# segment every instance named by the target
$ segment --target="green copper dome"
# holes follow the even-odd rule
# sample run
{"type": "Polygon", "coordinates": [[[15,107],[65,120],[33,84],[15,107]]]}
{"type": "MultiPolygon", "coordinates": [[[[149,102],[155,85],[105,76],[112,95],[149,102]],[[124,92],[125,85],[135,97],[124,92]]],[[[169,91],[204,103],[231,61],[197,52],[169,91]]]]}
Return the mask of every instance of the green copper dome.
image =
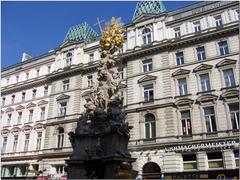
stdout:
{"type": "Polygon", "coordinates": [[[99,36],[98,35],[86,22],[81,24],[80,24],[69,28],[69,29],[64,40],[64,42],[68,40],[83,41],[88,42],[95,39],[95,38],[99,36]]]}
{"type": "Polygon", "coordinates": [[[134,14],[132,20],[133,20],[142,15],[143,14],[158,14],[166,11],[164,4],[163,5],[162,1],[158,0],[153,0],[149,1],[142,1],[137,3],[134,14]]]}

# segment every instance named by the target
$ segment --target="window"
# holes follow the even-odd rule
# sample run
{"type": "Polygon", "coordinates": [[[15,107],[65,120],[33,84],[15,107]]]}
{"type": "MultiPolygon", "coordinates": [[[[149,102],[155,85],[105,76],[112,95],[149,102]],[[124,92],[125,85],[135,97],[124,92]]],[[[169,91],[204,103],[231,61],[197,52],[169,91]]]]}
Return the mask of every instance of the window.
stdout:
{"type": "Polygon", "coordinates": [[[45,118],[45,107],[42,107],[41,109],[40,116],[40,120],[44,120],[45,118]]]}
{"type": "Polygon", "coordinates": [[[176,27],[178,28],[174,28],[175,34],[175,38],[177,38],[181,37],[180,28],[181,27],[176,27]]]}
{"type": "Polygon", "coordinates": [[[7,125],[8,126],[10,126],[12,115],[13,114],[8,114],[7,125]]]}
{"type": "Polygon", "coordinates": [[[94,60],[94,54],[89,54],[89,62],[93,62],[94,60]]]}
{"type": "Polygon", "coordinates": [[[205,48],[203,47],[198,47],[197,49],[196,47],[197,52],[197,56],[199,61],[201,61],[206,59],[205,48]]]}
{"type": "Polygon", "coordinates": [[[201,32],[201,30],[200,21],[192,23],[194,24],[194,28],[195,32],[201,32]]]}
{"type": "Polygon", "coordinates": [[[19,76],[17,74],[16,79],[16,83],[19,82],[19,76]]]}
{"type": "Polygon", "coordinates": [[[218,43],[219,47],[220,55],[223,56],[229,54],[229,51],[227,41],[222,41],[218,43]]]}
{"type": "Polygon", "coordinates": [[[146,137],[147,139],[151,138],[155,138],[156,136],[156,127],[155,116],[151,114],[147,114],[146,116],[145,114],[145,125],[146,137]]]}
{"type": "Polygon", "coordinates": [[[207,153],[208,161],[208,167],[211,168],[223,168],[223,162],[222,153],[220,152],[212,152],[210,153],[211,152],[207,153]]]}
{"type": "Polygon", "coordinates": [[[30,134],[25,134],[25,138],[24,147],[24,151],[28,151],[29,142],[30,136],[30,134]]]}
{"type": "Polygon", "coordinates": [[[214,108],[212,107],[204,107],[204,113],[206,124],[207,132],[215,132],[216,130],[216,124],[215,119],[214,108]]]}
{"type": "Polygon", "coordinates": [[[4,97],[2,97],[2,106],[6,105],[5,104],[5,102],[6,98],[4,97]]]}
{"type": "Polygon", "coordinates": [[[66,55],[66,62],[65,67],[71,66],[72,62],[72,53],[70,52],[69,51],[66,55]]]}
{"type": "Polygon", "coordinates": [[[184,57],[183,52],[180,52],[176,53],[176,59],[177,65],[181,65],[184,64],[184,57]]]}
{"type": "Polygon", "coordinates": [[[9,78],[6,79],[6,84],[9,85],[9,78]]]}
{"type": "Polygon", "coordinates": [[[221,15],[216,16],[214,17],[215,21],[216,27],[222,27],[223,23],[222,24],[222,19],[221,15]]]}
{"type": "Polygon", "coordinates": [[[92,75],[88,75],[90,76],[87,76],[88,80],[88,87],[92,87],[93,85],[93,79],[92,75]]]}
{"type": "Polygon", "coordinates": [[[3,140],[2,151],[0,152],[4,153],[5,153],[5,152],[7,145],[7,140],[8,138],[7,137],[3,137],[3,140]]]}
{"type": "Polygon", "coordinates": [[[21,124],[22,118],[22,112],[18,112],[18,115],[17,124],[21,124]]]}
{"type": "Polygon", "coordinates": [[[148,60],[146,60],[142,62],[143,64],[143,72],[147,72],[152,71],[152,60],[150,59],[148,60]]]}
{"type": "Polygon", "coordinates": [[[35,88],[32,92],[32,99],[35,99],[36,98],[36,94],[37,90],[35,88]]]}
{"type": "Polygon", "coordinates": [[[196,154],[184,154],[182,155],[183,159],[183,168],[184,170],[197,169],[197,165],[196,154]]]}
{"type": "Polygon", "coordinates": [[[65,91],[69,90],[69,80],[64,80],[63,83],[63,91],[65,91]]]}
{"type": "Polygon", "coordinates": [[[29,73],[26,73],[26,80],[30,79],[29,78],[29,73]]]}
{"type": "Polygon", "coordinates": [[[230,104],[229,107],[231,119],[232,125],[232,129],[239,129],[239,121],[240,123],[239,118],[239,104],[237,103],[233,104],[230,104]]]}
{"type": "Polygon", "coordinates": [[[211,89],[210,85],[209,74],[204,74],[200,75],[201,89],[203,91],[210,91],[211,89]]]}
{"type": "Polygon", "coordinates": [[[190,115],[190,111],[183,111],[182,113],[181,111],[181,115],[182,129],[182,134],[185,135],[191,135],[192,133],[191,120],[190,115]]]}
{"type": "Polygon", "coordinates": [[[59,127],[58,130],[58,142],[57,146],[58,148],[62,148],[63,147],[64,137],[64,129],[61,127],[59,127]]]}
{"type": "Polygon", "coordinates": [[[142,33],[143,41],[144,44],[150,44],[151,42],[151,30],[149,28],[145,28],[142,33]]]}
{"type": "Polygon", "coordinates": [[[144,88],[144,101],[146,102],[150,102],[154,100],[154,97],[153,84],[149,84],[151,85],[145,85],[144,88]]]}
{"type": "Polygon", "coordinates": [[[37,132],[37,143],[36,150],[40,150],[41,148],[42,134],[42,132],[37,132]]]}
{"type": "Polygon", "coordinates": [[[15,95],[12,95],[12,98],[11,103],[14,104],[15,100],[15,95]]]}
{"type": "Polygon", "coordinates": [[[60,116],[65,116],[66,115],[67,107],[67,102],[63,102],[61,103],[60,104],[60,116]]]}
{"type": "Polygon", "coordinates": [[[180,96],[187,95],[188,94],[187,89],[187,83],[186,78],[181,78],[183,79],[178,79],[178,83],[179,93],[180,96]]]}
{"type": "Polygon", "coordinates": [[[235,11],[237,19],[238,21],[239,19],[239,9],[236,9],[235,11]]]}
{"type": "Polygon", "coordinates": [[[38,69],[36,72],[36,75],[38,78],[40,70],[38,69]]]}
{"type": "Polygon", "coordinates": [[[64,166],[65,165],[56,165],[56,170],[57,174],[61,175],[65,175],[64,166]]]}
{"type": "Polygon", "coordinates": [[[26,101],[25,100],[25,97],[26,93],[24,92],[22,92],[22,102],[26,101]]]}
{"type": "Polygon", "coordinates": [[[235,150],[233,151],[235,159],[236,167],[239,167],[239,160],[240,158],[239,154],[239,150],[235,150]]]}
{"type": "Polygon", "coordinates": [[[28,122],[32,122],[33,120],[33,110],[29,110],[29,117],[28,122]]]}
{"type": "Polygon", "coordinates": [[[51,73],[51,66],[48,66],[47,68],[48,70],[48,74],[51,73]]]}
{"type": "Polygon", "coordinates": [[[13,152],[16,152],[18,141],[18,135],[14,135],[13,148],[13,152]]]}
{"type": "Polygon", "coordinates": [[[121,67],[117,70],[119,71],[120,79],[124,79],[124,71],[123,67],[121,67]]]}
{"type": "Polygon", "coordinates": [[[48,86],[45,86],[44,89],[44,96],[48,96],[48,86]]]}
{"type": "Polygon", "coordinates": [[[226,69],[224,70],[223,71],[223,72],[225,84],[226,87],[233,87],[237,84],[235,84],[235,80],[234,76],[233,69],[226,69]]]}

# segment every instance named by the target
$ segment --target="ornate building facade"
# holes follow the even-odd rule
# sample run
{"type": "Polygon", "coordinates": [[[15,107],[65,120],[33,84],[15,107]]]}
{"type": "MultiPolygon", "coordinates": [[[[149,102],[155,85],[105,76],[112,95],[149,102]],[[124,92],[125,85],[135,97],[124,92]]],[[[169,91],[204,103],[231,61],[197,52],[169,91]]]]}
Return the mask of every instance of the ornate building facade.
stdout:
{"type": "MultiPolygon", "coordinates": [[[[164,4],[160,1],[148,1],[138,2],[131,22],[125,25],[126,29],[126,41],[121,51],[115,55],[122,83],[121,93],[124,97],[124,105],[129,124],[133,126],[129,147],[132,154],[138,160],[132,165],[139,175],[148,178],[159,178],[164,177],[168,179],[185,178],[191,179],[224,177],[229,178],[237,178],[239,169],[239,60],[239,2],[200,2],[169,12],[164,8],[164,4]]],[[[99,47],[99,38],[93,29],[85,23],[70,28],[62,45],[44,55],[26,60],[20,63],[2,70],[2,105],[1,109],[2,121],[2,177],[47,176],[59,178],[66,175],[65,159],[68,159],[72,151],[71,145],[68,139],[68,132],[74,131],[80,113],[84,111],[85,98],[91,87],[96,81],[98,62],[100,58],[99,47]]]]}

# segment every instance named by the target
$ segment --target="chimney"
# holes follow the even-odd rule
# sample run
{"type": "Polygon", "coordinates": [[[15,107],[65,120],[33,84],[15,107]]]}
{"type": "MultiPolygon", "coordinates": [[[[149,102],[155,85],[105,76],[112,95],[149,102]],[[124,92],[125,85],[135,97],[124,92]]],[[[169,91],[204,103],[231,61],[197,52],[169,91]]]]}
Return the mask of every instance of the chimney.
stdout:
{"type": "Polygon", "coordinates": [[[28,54],[25,52],[24,52],[22,56],[22,62],[26,61],[27,60],[32,58],[32,56],[28,54]]]}

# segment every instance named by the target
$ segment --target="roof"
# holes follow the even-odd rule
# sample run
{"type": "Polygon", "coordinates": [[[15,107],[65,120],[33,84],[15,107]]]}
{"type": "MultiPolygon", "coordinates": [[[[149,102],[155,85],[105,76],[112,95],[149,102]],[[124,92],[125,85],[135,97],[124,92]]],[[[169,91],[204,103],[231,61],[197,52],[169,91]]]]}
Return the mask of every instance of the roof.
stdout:
{"type": "Polygon", "coordinates": [[[64,42],[69,40],[78,41],[83,41],[88,42],[95,39],[95,38],[99,36],[98,35],[96,31],[95,31],[85,22],[86,23],[79,24],[75,26],[70,27],[68,31],[64,40],[64,42]]]}
{"type": "Polygon", "coordinates": [[[132,20],[133,20],[142,15],[143,14],[158,14],[166,11],[166,9],[164,5],[161,0],[153,0],[149,1],[145,1],[137,2],[137,3],[134,14],[132,20]]]}

